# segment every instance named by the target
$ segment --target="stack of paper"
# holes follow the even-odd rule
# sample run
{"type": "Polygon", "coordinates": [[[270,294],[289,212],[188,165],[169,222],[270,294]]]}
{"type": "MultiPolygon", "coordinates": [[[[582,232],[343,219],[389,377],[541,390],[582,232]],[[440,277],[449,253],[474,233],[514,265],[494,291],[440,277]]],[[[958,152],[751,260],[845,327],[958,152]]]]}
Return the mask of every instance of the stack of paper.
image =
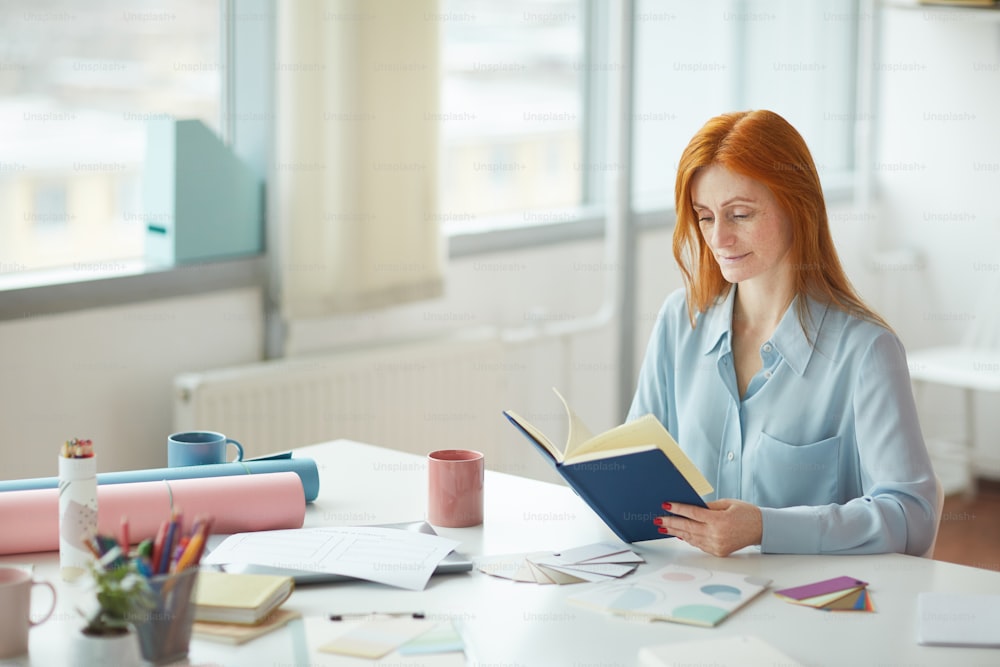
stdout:
{"type": "Polygon", "coordinates": [[[639,667],[676,667],[696,665],[707,665],[749,667],[753,666],[768,667],[801,667],[802,663],[797,661],[759,637],[748,635],[733,635],[733,636],[675,642],[641,647],[638,655],[639,667]]]}
{"type": "Polygon", "coordinates": [[[942,646],[1000,647],[1000,595],[986,593],[928,592],[920,592],[917,598],[917,640],[921,645],[942,646]]]}
{"type": "Polygon", "coordinates": [[[423,590],[440,562],[459,545],[458,541],[427,533],[374,526],[326,526],[291,530],[260,531],[230,535],[201,561],[205,565],[251,565],[343,575],[413,590],[423,590]]]}
{"type": "Polygon", "coordinates": [[[481,571],[487,574],[516,581],[544,584],[566,584],[584,582],[602,582],[622,577],[631,573],[644,561],[641,556],[624,547],[605,543],[598,543],[556,552],[536,552],[487,557],[479,561],[478,566],[481,571]]]}
{"type": "Polygon", "coordinates": [[[778,590],[774,593],[789,602],[812,607],[829,611],[858,611],[873,612],[874,608],[870,595],[867,590],[867,583],[852,577],[842,576],[795,587],[778,590]]]}

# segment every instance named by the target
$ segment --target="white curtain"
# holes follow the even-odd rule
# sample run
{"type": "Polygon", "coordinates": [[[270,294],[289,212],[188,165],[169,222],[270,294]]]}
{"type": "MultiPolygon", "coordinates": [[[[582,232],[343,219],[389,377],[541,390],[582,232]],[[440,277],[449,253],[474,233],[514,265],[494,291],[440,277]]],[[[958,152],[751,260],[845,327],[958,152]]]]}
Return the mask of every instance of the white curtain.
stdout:
{"type": "Polygon", "coordinates": [[[298,0],[277,2],[276,92],[277,138],[274,181],[279,230],[280,284],[283,317],[294,320],[372,309],[442,294],[443,256],[437,213],[437,154],[439,87],[437,0],[298,0]]]}

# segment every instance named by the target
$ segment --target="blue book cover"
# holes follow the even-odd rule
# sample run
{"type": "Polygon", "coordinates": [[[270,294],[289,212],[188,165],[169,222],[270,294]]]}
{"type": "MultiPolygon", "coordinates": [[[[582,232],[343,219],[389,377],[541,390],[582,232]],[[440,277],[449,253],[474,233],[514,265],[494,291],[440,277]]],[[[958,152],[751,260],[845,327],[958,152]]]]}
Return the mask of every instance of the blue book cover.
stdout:
{"type": "Polygon", "coordinates": [[[595,436],[591,435],[560,395],[569,419],[568,443],[561,452],[536,428],[512,411],[504,411],[504,415],[536,448],[621,540],[627,543],[669,537],[660,533],[652,520],[667,513],[662,508],[663,502],[674,502],[706,507],[703,496],[712,492],[712,487],[655,417],[648,415],[595,436]]]}

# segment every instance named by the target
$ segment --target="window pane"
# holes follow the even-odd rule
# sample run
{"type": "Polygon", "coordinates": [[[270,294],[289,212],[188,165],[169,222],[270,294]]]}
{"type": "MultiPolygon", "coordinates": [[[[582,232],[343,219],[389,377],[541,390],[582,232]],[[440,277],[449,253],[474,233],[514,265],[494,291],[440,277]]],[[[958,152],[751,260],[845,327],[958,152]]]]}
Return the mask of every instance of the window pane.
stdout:
{"type": "Polygon", "coordinates": [[[585,16],[580,0],[442,0],[440,10],[443,73],[441,119],[441,206],[443,227],[451,232],[469,228],[487,216],[509,215],[523,223],[545,220],[547,214],[528,211],[580,205],[582,189],[581,161],[583,128],[582,67],[585,16]]]}
{"type": "Polygon", "coordinates": [[[141,199],[141,172],[145,151],[147,119],[164,117],[197,118],[218,132],[223,71],[219,0],[175,0],[159,2],[122,0],[4,0],[0,10],[0,274],[66,266],[85,273],[113,269],[123,260],[142,257],[145,220],[141,199]]]}
{"type": "Polygon", "coordinates": [[[677,160],[692,135],[711,117],[729,111],[767,108],[783,115],[800,131],[808,144],[822,176],[853,168],[854,93],[857,10],[856,0],[706,0],[696,3],[669,3],[652,0],[639,0],[637,6],[633,193],[638,207],[672,205],[677,160]]]}

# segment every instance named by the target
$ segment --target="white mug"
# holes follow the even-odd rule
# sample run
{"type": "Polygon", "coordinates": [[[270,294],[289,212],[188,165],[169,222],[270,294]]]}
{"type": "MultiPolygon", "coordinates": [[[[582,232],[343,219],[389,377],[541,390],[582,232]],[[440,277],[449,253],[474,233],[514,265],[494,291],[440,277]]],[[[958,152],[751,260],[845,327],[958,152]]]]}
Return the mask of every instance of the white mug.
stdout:
{"type": "Polygon", "coordinates": [[[0,659],[23,655],[27,653],[30,628],[43,622],[50,617],[56,606],[56,592],[51,583],[43,581],[34,581],[31,574],[19,568],[7,567],[0,567],[0,659]],[[51,606],[40,620],[32,621],[30,615],[32,586],[44,586],[49,588],[52,594],[51,606]]]}

